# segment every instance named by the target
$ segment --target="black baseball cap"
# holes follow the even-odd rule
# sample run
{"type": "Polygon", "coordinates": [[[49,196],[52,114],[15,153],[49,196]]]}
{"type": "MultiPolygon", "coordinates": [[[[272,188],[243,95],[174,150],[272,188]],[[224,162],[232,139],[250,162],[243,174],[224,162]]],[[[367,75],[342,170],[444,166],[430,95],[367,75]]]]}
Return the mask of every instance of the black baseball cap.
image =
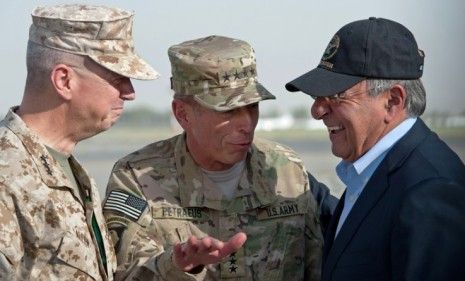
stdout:
{"type": "Polygon", "coordinates": [[[412,33],[405,27],[399,23],[387,19],[371,17],[369,19],[352,22],[342,27],[333,37],[329,43],[317,67],[290,82],[285,85],[286,89],[291,92],[300,91],[312,96],[330,96],[345,91],[361,81],[369,78],[405,80],[417,79],[421,77],[423,72],[424,52],[419,49],[412,33]]]}

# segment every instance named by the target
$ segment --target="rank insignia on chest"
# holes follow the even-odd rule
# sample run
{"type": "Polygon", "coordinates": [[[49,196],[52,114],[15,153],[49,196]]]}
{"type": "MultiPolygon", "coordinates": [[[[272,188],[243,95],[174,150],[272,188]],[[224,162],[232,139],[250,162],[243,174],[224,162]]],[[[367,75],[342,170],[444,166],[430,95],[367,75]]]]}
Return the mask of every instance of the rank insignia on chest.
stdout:
{"type": "Polygon", "coordinates": [[[220,266],[221,270],[221,278],[227,278],[244,277],[245,275],[245,267],[244,248],[240,248],[238,251],[231,254],[221,262],[220,266]]]}
{"type": "Polygon", "coordinates": [[[148,204],[145,200],[130,194],[120,191],[112,190],[108,196],[103,208],[104,210],[116,212],[120,213],[134,221],[137,221],[146,208],[148,204]]]}
{"type": "Polygon", "coordinates": [[[51,176],[53,175],[52,171],[50,167],[50,164],[48,162],[48,157],[47,155],[44,155],[40,156],[40,158],[48,174],[51,176]]]}

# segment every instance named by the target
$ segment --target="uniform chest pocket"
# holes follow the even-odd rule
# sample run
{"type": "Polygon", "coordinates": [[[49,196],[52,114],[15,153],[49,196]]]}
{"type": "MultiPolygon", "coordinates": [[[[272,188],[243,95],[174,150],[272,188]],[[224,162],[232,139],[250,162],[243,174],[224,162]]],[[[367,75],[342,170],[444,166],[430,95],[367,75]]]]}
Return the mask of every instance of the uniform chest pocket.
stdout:
{"type": "Polygon", "coordinates": [[[253,271],[261,275],[253,276],[258,280],[283,280],[283,279],[296,280],[300,279],[302,272],[293,272],[294,276],[284,276],[283,268],[291,266],[293,268],[304,268],[304,266],[297,266],[294,264],[304,260],[305,255],[304,238],[305,220],[304,216],[300,211],[305,209],[300,207],[296,204],[291,203],[289,204],[282,204],[261,209],[257,213],[257,219],[249,230],[250,234],[247,242],[248,246],[248,251],[247,255],[252,263],[253,271]]]}
{"type": "Polygon", "coordinates": [[[75,235],[70,233],[66,233],[63,237],[59,246],[56,257],[58,261],[57,263],[64,263],[67,265],[78,269],[84,273],[93,277],[94,279],[99,280],[100,278],[99,268],[98,264],[97,253],[94,247],[92,240],[87,243],[85,243],[75,235]]]}
{"type": "Polygon", "coordinates": [[[184,208],[175,206],[158,206],[156,207],[152,207],[152,221],[148,228],[149,234],[158,239],[164,245],[173,245],[177,242],[184,242],[192,235],[199,237],[203,237],[207,235],[197,227],[195,223],[203,222],[209,219],[208,212],[203,208],[188,207],[184,208]]]}

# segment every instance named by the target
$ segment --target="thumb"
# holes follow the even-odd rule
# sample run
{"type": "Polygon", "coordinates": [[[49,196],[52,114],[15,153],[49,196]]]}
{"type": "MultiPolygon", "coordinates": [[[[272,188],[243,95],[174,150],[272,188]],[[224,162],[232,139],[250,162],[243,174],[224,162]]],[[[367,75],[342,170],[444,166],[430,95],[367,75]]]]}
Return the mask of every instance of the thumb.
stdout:
{"type": "Polygon", "coordinates": [[[246,233],[240,232],[231,237],[226,243],[225,242],[223,247],[220,251],[220,255],[224,257],[225,256],[227,256],[241,248],[247,239],[246,233]]]}

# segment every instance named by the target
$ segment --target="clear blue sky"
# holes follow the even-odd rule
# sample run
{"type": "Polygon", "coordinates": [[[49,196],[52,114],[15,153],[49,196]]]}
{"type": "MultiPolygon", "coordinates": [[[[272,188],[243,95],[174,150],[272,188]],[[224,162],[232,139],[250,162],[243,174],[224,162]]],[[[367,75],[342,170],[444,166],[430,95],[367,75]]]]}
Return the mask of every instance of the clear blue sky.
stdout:
{"type": "MultiPolygon", "coordinates": [[[[153,81],[134,81],[138,98],[127,107],[145,105],[161,110],[169,110],[171,98],[169,86],[170,69],[167,54],[168,47],[183,41],[214,34],[238,38],[248,41],[254,48],[257,54],[259,80],[278,97],[276,101],[265,101],[261,106],[262,112],[277,108],[284,111],[303,105],[310,106],[311,99],[302,93],[288,93],[284,88],[285,83],[316,66],[329,40],[340,27],[348,22],[373,16],[389,18],[404,24],[413,32],[421,49],[427,54],[423,79],[427,90],[427,110],[458,112],[465,111],[465,16],[465,2],[461,0],[435,1],[431,0],[392,0],[386,1],[364,0],[340,1],[314,0],[237,0],[233,1],[203,0],[149,0],[122,1],[109,0],[105,1],[83,1],[79,3],[102,4],[119,7],[136,11],[134,33],[137,52],[161,73],[161,78],[153,81]]],[[[2,40],[0,52],[2,93],[0,100],[0,114],[4,114],[10,106],[20,103],[23,91],[25,78],[25,51],[31,12],[35,6],[71,2],[67,1],[22,1],[4,0],[0,12],[0,21],[2,40]]]]}

